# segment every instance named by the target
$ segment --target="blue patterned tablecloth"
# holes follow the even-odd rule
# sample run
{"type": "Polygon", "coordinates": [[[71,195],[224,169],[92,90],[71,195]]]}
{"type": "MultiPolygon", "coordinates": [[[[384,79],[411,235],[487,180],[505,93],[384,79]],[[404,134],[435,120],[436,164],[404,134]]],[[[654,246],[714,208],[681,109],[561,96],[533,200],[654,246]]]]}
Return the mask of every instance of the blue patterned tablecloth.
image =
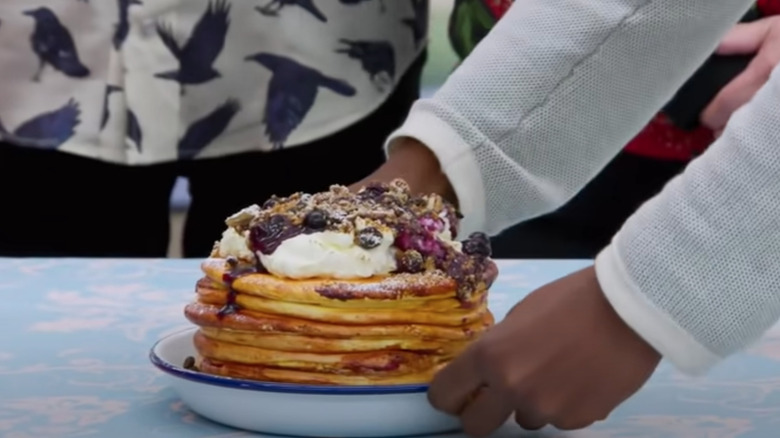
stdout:
{"type": "MultiPolygon", "coordinates": [[[[147,351],[157,338],[189,326],[182,314],[182,308],[193,296],[195,283],[200,274],[197,261],[177,260],[20,260],[0,259],[0,438],[53,438],[88,437],[111,438],[217,438],[253,436],[208,422],[189,411],[164,384],[162,377],[147,361],[147,351]]],[[[607,422],[565,436],[586,437],[644,437],[683,438],[775,437],[780,435],[780,330],[773,330],[753,349],[724,363],[703,379],[685,379],[665,364],[642,392],[619,409],[607,422]]],[[[491,304],[497,317],[502,317],[511,305],[538,286],[586,265],[585,261],[505,261],[500,263],[501,275],[491,294],[491,304]]],[[[518,431],[509,425],[496,435],[518,437],[518,431]]],[[[533,436],[562,436],[556,431],[546,431],[533,436]]]]}

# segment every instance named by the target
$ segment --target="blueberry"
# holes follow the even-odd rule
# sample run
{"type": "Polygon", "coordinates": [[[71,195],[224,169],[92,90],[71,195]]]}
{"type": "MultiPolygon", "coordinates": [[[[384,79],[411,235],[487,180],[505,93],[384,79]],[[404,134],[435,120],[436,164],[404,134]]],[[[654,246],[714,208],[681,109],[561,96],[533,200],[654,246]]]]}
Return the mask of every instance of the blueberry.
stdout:
{"type": "Polygon", "coordinates": [[[186,357],[183,364],[183,368],[189,370],[196,370],[196,361],[194,357],[190,356],[186,357]]]}
{"type": "Polygon", "coordinates": [[[490,241],[488,237],[483,233],[477,233],[479,232],[470,234],[468,241],[467,239],[463,244],[463,251],[465,254],[485,257],[489,257],[492,252],[490,241]]]}
{"type": "Polygon", "coordinates": [[[424,271],[424,260],[422,256],[418,251],[412,250],[408,250],[401,254],[398,260],[398,269],[400,272],[413,273],[418,273],[424,271]]]}
{"type": "Polygon", "coordinates": [[[372,249],[378,247],[381,243],[383,239],[383,235],[380,231],[373,227],[367,227],[360,230],[357,235],[357,244],[361,247],[365,249],[372,249]]]}
{"type": "Polygon", "coordinates": [[[277,235],[282,233],[285,228],[289,226],[289,221],[284,215],[278,214],[271,217],[268,221],[265,227],[269,235],[277,235]]]}
{"type": "Polygon", "coordinates": [[[327,213],[322,210],[318,209],[314,209],[307,214],[304,221],[305,225],[309,228],[313,230],[321,230],[327,227],[328,219],[327,213]]]}

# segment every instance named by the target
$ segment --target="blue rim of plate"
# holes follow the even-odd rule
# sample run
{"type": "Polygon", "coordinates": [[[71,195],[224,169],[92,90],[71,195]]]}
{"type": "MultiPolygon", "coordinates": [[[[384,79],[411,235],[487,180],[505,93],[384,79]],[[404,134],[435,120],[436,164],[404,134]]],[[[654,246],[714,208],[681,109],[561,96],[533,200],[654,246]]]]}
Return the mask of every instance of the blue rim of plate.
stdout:
{"type": "Polygon", "coordinates": [[[154,344],[149,353],[149,359],[154,366],[162,371],[175,377],[199,383],[228,388],[264,392],[295,394],[324,395],[383,395],[420,393],[428,391],[428,384],[404,385],[360,386],[305,385],[301,385],[256,381],[212,375],[186,369],[171,363],[161,358],[154,352],[161,342],[169,338],[194,329],[187,329],[169,335],[160,339],[154,344]]]}

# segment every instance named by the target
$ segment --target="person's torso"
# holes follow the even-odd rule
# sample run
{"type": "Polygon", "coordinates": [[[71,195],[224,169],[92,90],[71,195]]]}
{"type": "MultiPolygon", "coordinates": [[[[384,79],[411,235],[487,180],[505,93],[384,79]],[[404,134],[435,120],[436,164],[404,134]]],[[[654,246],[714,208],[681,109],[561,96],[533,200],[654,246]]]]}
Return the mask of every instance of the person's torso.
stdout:
{"type": "Polygon", "coordinates": [[[124,164],[149,164],[181,159],[204,158],[248,151],[265,151],[302,144],[339,131],[365,117],[388,97],[394,86],[427,43],[428,0],[260,0],[253,2],[232,0],[3,0],[0,10],[0,139],[12,144],[58,150],[124,164]]]}

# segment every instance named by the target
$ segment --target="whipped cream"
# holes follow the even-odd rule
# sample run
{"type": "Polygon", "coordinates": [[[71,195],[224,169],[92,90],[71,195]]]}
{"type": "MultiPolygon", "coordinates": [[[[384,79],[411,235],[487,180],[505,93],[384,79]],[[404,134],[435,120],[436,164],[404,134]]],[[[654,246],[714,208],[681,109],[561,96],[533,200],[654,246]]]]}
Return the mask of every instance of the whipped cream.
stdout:
{"type": "Polygon", "coordinates": [[[340,279],[367,278],[377,275],[386,275],[396,270],[397,266],[393,245],[394,237],[390,231],[383,232],[380,244],[373,249],[365,249],[355,244],[353,234],[333,232],[321,232],[309,234],[301,234],[286,240],[270,255],[251,252],[248,241],[248,232],[241,234],[232,227],[224,231],[217,248],[218,256],[224,258],[231,256],[254,264],[257,256],[267,271],[274,275],[294,279],[302,279],[319,277],[340,279]]]}
{"type": "Polygon", "coordinates": [[[274,275],[295,279],[301,279],[319,277],[339,279],[367,278],[377,275],[388,275],[397,268],[393,245],[394,237],[391,232],[384,232],[380,245],[371,249],[364,249],[354,243],[354,238],[352,234],[325,231],[311,234],[302,234],[286,240],[270,255],[258,253],[263,266],[274,275]]]}
{"type": "Polygon", "coordinates": [[[246,261],[254,264],[256,259],[248,244],[248,231],[241,234],[232,227],[228,227],[223,233],[217,248],[218,256],[224,258],[231,256],[235,257],[240,260],[246,261]]]}

